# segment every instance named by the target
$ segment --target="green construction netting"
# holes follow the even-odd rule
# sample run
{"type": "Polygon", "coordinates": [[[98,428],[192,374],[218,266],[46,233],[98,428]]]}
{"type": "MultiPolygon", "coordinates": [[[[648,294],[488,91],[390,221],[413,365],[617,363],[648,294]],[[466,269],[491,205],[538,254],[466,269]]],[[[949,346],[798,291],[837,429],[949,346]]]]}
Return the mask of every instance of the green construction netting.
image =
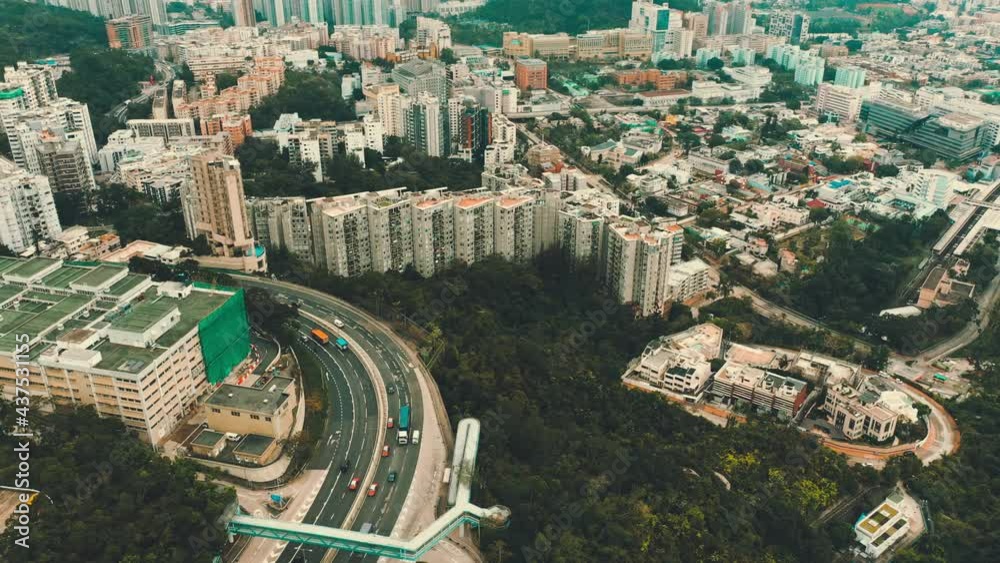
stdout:
{"type": "Polygon", "coordinates": [[[232,369],[246,358],[250,351],[249,326],[246,313],[244,294],[242,288],[232,295],[225,303],[199,322],[198,326],[207,380],[213,384],[221,382],[228,376],[232,369]]]}

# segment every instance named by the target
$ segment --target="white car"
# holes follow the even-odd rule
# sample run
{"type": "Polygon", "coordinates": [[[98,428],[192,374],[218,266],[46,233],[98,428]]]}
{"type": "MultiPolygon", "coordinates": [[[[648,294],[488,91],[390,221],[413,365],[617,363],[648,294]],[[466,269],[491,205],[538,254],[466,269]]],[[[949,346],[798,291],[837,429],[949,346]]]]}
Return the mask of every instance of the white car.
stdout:
{"type": "Polygon", "coordinates": [[[342,320],[338,319],[334,319],[333,324],[338,328],[342,328],[345,326],[342,320]]]}

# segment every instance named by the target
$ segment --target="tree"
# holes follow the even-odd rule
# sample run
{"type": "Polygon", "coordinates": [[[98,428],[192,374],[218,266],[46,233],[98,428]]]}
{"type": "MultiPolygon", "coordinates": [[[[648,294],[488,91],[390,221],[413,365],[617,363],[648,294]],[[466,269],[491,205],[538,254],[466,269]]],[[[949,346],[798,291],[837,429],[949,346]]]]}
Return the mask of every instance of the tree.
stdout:
{"type": "Polygon", "coordinates": [[[689,154],[692,149],[701,146],[701,138],[696,134],[690,131],[682,131],[677,136],[677,140],[684,149],[686,154],[689,154]]]}
{"type": "Polygon", "coordinates": [[[750,159],[744,164],[744,168],[747,174],[751,175],[756,174],[763,172],[765,168],[765,164],[761,160],[757,159],[750,159]]]}
{"type": "Polygon", "coordinates": [[[725,64],[723,60],[717,57],[713,57],[706,62],[706,67],[710,70],[714,71],[718,71],[724,68],[725,64]]]}
{"type": "Polygon", "coordinates": [[[215,75],[215,83],[217,91],[221,92],[227,88],[238,85],[238,76],[230,73],[219,73],[215,75]]]}
{"type": "Polygon", "coordinates": [[[444,48],[440,53],[439,58],[441,62],[448,65],[457,63],[459,61],[453,50],[450,48],[444,48]]]}
{"type": "Polygon", "coordinates": [[[289,70],[286,74],[286,81],[276,93],[267,97],[257,106],[250,111],[252,122],[261,126],[274,123],[282,113],[298,113],[303,120],[314,118],[339,121],[355,119],[354,106],[346,102],[341,95],[339,78],[336,74],[289,70]]]}
{"type": "MultiPolygon", "coordinates": [[[[39,475],[45,483],[44,494],[36,496],[31,508],[30,549],[22,549],[13,542],[18,533],[10,526],[6,527],[0,547],[0,560],[11,563],[46,561],[185,561],[193,563],[210,563],[226,542],[226,535],[220,521],[225,510],[235,506],[236,496],[233,489],[201,476],[205,469],[184,458],[172,460],[142,442],[116,417],[99,417],[92,407],[62,407],[49,414],[33,414],[32,427],[31,461],[41,470],[39,475]]],[[[0,404],[0,417],[4,428],[12,428],[17,414],[14,404],[5,401],[0,404]]],[[[0,434],[0,442],[5,449],[17,447],[17,441],[8,431],[0,434]]],[[[16,465],[2,469],[2,478],[7,481],[15,477],[16,465]]]]}
{"type": "Polygon", "coordinates": [[[856,39],[852,39],[845,42],[845,45],[851,53],[857,52],[861,50],[863,46],[863,41],[856,39]]]}
{"type": "Polygon", "coordinates": [[[894,177],[898,175],[900,171],[899,168],[894,165],[890,164],[880,164],[875,167],[875,175],[880,178],[885,177],[894,177]]]}

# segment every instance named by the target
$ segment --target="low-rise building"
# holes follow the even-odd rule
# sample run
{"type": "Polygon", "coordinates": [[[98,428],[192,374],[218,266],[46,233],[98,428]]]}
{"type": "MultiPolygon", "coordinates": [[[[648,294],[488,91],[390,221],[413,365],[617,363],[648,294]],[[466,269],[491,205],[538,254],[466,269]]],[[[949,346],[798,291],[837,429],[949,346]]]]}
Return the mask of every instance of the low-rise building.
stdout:
{"type": "Polygon", "coordinates": [[[731,361],[727,361],[716,374],[709,393],[724,404],[745,404],[760,411],[775,414],[783,418],[792,418],[797,415],[807,396],[808,391],[806,382],[746,364],[731,361]]]}
{"type": "Polygon", "coordinates": [[[910,528],[910,523],[903,511],[902,503],[905,497],[898,491],[894,491],[877,508],[857,522],[854,528],[856,539],[861,545],[865,555],[873,559],[879,558],[888,550],[906,536],[910,528]]]}
{"type": "Polygon", "coordinates": [[[706,323],[695,326],[683,332],[659,338],[648,345],[639,358],[632,361],[622,379],[625,383],[638,382],[659,391],[671,393],[685,400],[693,402],[699,400],[712,375],[711,361],[720,357],[723,343],[723,330],[715,324],[706,323]]]}
{"type": "Polygon", "coordinates": [[[281,376],[259,378],[252,387],[239,385],[225,384],[219,387],[205,401],[202,407],[209,428],[219,432],[241,434],[253,434],[271,437],[279,440],[288,437],[294,425],[294,410],[297,404],[297,393],[295,384],[293,379],[281,376]]]}

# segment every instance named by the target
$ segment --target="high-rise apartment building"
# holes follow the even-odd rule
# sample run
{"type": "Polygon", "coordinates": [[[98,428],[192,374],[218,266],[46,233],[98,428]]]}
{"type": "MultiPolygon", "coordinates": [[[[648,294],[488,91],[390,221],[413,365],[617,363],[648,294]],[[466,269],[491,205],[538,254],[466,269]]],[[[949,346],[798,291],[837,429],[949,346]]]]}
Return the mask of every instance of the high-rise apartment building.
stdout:
{"type": "Polygon", "coordinates": [[[448,82],[445,66],[437,62],[418,59],[398,65],[392,69],[392,77],[394,82],[399,85],[400,90],[412,97],[416,97],[420,93],[426,93],[436,98],[439,103],[444,103],[448,96],[448,82]]]}
{"type": "Polygon", "coordinates": [[[455,259],[465,264],[471,265],[486,258],[494,253],[494,244],[495,195],[488,193],[472,193],[458,199],[454,205],[454,213],[455,259]]]}
{"type": "Polygon", "coordinates": [[[372,270],[381,273],[390,271],[401,272],[413,263],[413,240],[411,204],[404,188],[379,191],[366,197],[368,208],[369,233],[371,244],[372,270]]]}
{"type": "Polygon", "coordinates": [[[149,15],[130,15],[108,20],[105,24],[109,47],[113,49],[142,50],[149,49],[152,45],[152,21],[149,15]]]}
{"type": "Polygon", "coordinates": [[[439,57],[442,50],[452,48],[452,44],[451,29],[449,25],[442,21],[436,19],[420,16],[416,17],[415,47],[419,49],[427,49],[433,57],[439,57]]]}
{"type": "Polygon", "coordinates": [[[534,245],[533,241],[534,231],[533,221],[536,199],[527,195],[507,195],[497,198],[495,206],[494,229],[494,237],[495,253],[508,260],[521,263],[529,261],[534,255],[534,245]]]}
{"type": "Polygon", "coordinates": [[[359,275],[372,271],[371,244],[369,232],[368,213],[366,202],[360,197],[326,198],[309,201],[314,243],[313,251],[316,263],[334,275],[346,277],[359,275]]]}
{"type": "Polygon", "coordinates": [[[659,53],[666,50],[668,31],[680,29],[682,25],[682,12],[670,9],[668,5],[662,5],[640,0],[632,2],[631,18],[629,24],[630,29],[646,31],[653,37],[652,53],[659,53]]]}
{"type": "Polygon", "coordinates": [[[3,121],[14,161],[20,166],[34,173],[39,173],[35,151],[43,140],[54,138],[64,141],[78,141],[90,165],[97,164],[97,148],[87,106],[66,98],[57,98],[48,105],[31,110],[7,114],[3,121]]]}
{"type": "Polygon", "coordinates": [[[430,277],[443,271],[451,265],[455,259],[454,228],[454,199],[445,196],[441,191],[430,191],[412,204],[412,222],[414,265],[418,273],[425,277],[430,277]]]}
{"type": "Polygon", "coordinates": [[[31,173],[18,167],[11,161],[0,158],[0,243],[15,253],[23,252],[40,240],[53,239],[62,232],[48,178],[44,176],[31,173]]]}
{"type": "Polygon", "coordinates": [[[58,98],[56,86],[56,81],[51,68],[47,65],[19,62],[14,66],[5,66],[4,71],[4,80],[9,85],[22,88],[21,96],[23,97],[24,109],[35,109],[50,104],[58,98]]]}
{"type": "Polygon", "coordinates": [[[834,84],[851,88],[859,89],[864,87],[866,76],[866,70],[862,68],[854,66],[843,66],[836,69],[834,84]]]}
{"type": "Polygon", "coordinates": [[[72,193],[87,192],[96,189],[96,185],[91,164],[81,144],[77,141],[64,139],[59,136],[42,138],[40,143],[35,147],[38,171],[49,179],[52,190],[57,193],[72,193]]]}
{"type": "Polygon", "coordinates": [[[439,99],[424,92],[420,92],[407,106],[403,111],[404,117],[405,137],[408,142],[427,154],[431,156],[448,156],[449,146],[447,134],[447,124],[439,99]]]}
{"type": "Polygon", "coordinates": [[[768,23],[767,33],[773,36],[786,37],[791,45],[795,45],[799,44],[808,37],[810,20],[809,16],[802,13],[786,11],[780,11],[771,13],[768,23]]]}
{"type": "Polygon", "coordinates": [[[683,12],[683,23],[685,28],[690,30],[693,32],[695,40],[703,39],[708,36],[708,18],[707,14],[692,12],[683,12]]]}
{"type": "Polygon", "coordinates": [[[235,26],[240,27],[252,27],[256,26],[256,14],[253,0],[232,0],[232,10],[235,26]]]}
{"type": "Polygon", "coordinates": [[[216,152],[208,151],[192,157],[191,164],[193,180],[189,185],[188,193],[181,195],[188,236],[193,239],[205,235],[214,256],[224,258],[246,271],[266,271],[266,264],[263,248],[255,244],[245,206],[245,197],[239,162],[233,157],[216,152]]]}
{"type": "Polygon", "coordinates": [[[819,84],[815,106],[817,115],[835,119],[837,122],[844,123],[854,122],[859,117],[862,101],[862,94],[860,90],[851,87],[827,83],[819,84]]]}
{"type": "Polygon", "coordinates": [[[306,199],[302,197],[292,197],[290,198],[274,198],[252,199],[247,201],[247,211],[255,240],[267,249],[286,250],[301,260],[309,263],[313,262],[312,247],[312,234],[306,199]]]}

